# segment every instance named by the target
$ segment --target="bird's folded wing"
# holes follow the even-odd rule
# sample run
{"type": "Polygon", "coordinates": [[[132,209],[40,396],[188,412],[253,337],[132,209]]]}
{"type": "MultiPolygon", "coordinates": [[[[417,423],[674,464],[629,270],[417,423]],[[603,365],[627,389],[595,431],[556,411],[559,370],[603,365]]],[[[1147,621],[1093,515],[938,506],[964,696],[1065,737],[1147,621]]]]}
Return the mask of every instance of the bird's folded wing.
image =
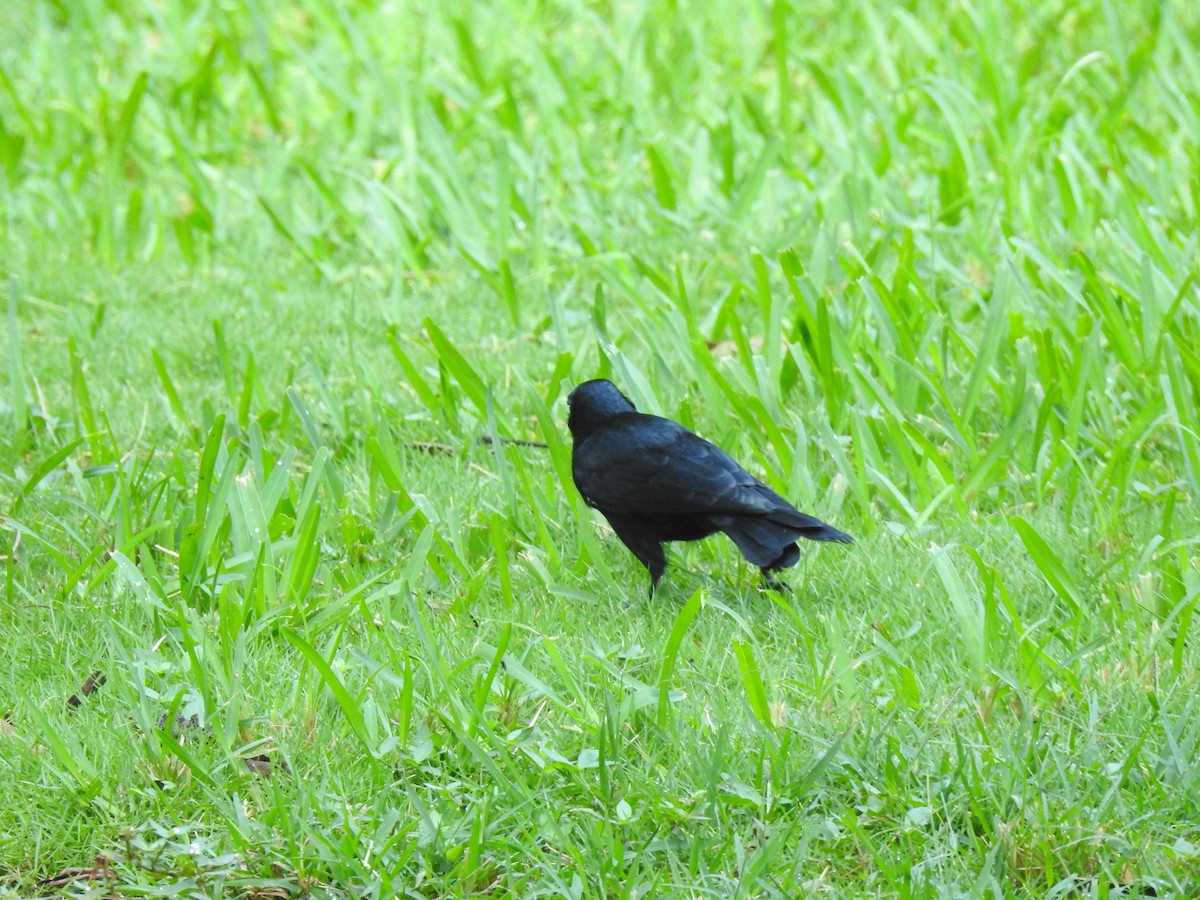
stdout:
{"type": "Polygon", "coordinates": [[[676,425],[670,428],[628,430],[617,429],[591,439],[573,461],[574,476],[581,493],[598,508],[628,515],[653,517],[708,514],[769,515],[783,502],[774,492],[757,482],[725,452],[676,425]]]}

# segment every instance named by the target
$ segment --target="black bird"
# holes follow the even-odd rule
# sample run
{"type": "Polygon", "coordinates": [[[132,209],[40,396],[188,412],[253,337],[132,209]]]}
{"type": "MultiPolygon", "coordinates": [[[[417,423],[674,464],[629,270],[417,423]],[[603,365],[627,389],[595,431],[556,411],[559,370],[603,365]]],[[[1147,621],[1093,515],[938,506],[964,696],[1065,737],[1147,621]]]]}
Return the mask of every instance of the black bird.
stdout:
{"type": "Polygon", "coordinates": [[[797,564],[800,554],[796,539],[851,543],[852,537],[815,518],[798,511],[788,501],[749,474],[724,451],[671,420],[638,412],[633,404],[609,380],[597,379],[578,385],[568,397],[568,426],[573,438],[572,477],[586,504],[602,512],[622,542],[649,569],[651,597],[666,567],[663,542],[696,540],[720,531],[731,538],[748,561],[760,567],[770,588],[779,588],[772,573],[797,564]]]}

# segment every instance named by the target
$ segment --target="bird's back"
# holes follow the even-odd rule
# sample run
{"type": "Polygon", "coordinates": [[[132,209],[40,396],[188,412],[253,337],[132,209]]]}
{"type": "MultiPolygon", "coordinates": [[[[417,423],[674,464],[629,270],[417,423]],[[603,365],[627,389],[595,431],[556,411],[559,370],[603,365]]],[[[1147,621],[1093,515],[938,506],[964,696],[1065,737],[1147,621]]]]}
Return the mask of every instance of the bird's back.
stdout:
{"type": "Polygon", "coordinates": [[[575,444],[571,463],[576,486],[593,507],[629,515],[660,516],[719,513],[768,515],[778,507],[791,508],[787,501],[752,477],[724,451],[671,420],[638,412],[614,416],[575,444]]]}

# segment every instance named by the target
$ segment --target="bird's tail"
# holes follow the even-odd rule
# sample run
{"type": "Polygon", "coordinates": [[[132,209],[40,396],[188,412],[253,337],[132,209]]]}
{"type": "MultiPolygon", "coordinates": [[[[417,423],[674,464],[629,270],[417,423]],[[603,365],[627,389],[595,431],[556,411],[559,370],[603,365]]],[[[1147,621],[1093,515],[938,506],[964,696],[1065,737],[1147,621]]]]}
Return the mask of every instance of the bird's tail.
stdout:
{"type": "Polygon", "coordinates": [[[723,529],[749,562],[764,569],[773,570],[793,566],[799,561],[800,552],[795,542],[802,537],[811,540],[848,543],[854,541],[850,536],[814,518],[795,511],[788,511],[786,515],[738,518],[723,529]]]}
{"type": "Polygon", "coordinates": [[[752,494],[756,499],[758,506],[762,511],[758,519],[788,530],[791,534],[787,542],[802,537],[808,540],[847,543],[854,543],[854,538],[814,517],[801,512],[791,505],[788,501],[761,482],[757,482],[753,487],[752,494]]]}
{"type": "Polygon", "coordinates": [[[820,520],[793,509],[775,510],[767,517],[768,521],[792,530],[795,536],[817,541],[853,543],[854,539],[847,534],[820,520]]]}

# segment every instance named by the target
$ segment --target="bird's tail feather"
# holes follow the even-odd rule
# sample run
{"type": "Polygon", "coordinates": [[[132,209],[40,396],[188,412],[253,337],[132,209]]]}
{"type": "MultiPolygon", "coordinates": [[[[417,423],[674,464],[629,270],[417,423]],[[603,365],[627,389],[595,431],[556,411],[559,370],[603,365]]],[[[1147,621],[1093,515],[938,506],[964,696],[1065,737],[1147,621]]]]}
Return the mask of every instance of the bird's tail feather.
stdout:
{"type": "Polygon", "coordinates": [[[810,540],[831,542],[852,543],[854,538],[814,517],[801,512],[792,506],[787,500],[760,482],[754,485],[753,490],[748,493],[754,496],[757,501],[756,505],[762,510],[761,517],[766,520],[779,526],[784,526],[792,532],[789,542],[799,537],[810,540]]]}
{"type": "Polygon", "coordinates": [[[774,516],[768,518],[750,517],[736,519],[723,529],[749,562],[762,568],[771,570],[793,566],[799,560],[800,552],[794,541],[801,537],[812,540],[850,543],[854,540],[850,536],[816,519],[797,512],[789,515],[786,522],[778,522],[774,516]]]}
{"type": "Polygon", "coordinates": [[[795,535],[792,529],[778,525],[766,519],[754,518],[738,520],[724,530],[748,561],[762,568],[780,568],[793,565],[799,560],[799,551],[795,544],[795,535]]]}
{"type": "Polygon", "coordinates": [[[809,540],[848,543],[855,542],[852,537],[820,520],[793,509],[780,509],[769,514],[767,520],[793,531],[795,537],[803,537],[809,540]]]}

